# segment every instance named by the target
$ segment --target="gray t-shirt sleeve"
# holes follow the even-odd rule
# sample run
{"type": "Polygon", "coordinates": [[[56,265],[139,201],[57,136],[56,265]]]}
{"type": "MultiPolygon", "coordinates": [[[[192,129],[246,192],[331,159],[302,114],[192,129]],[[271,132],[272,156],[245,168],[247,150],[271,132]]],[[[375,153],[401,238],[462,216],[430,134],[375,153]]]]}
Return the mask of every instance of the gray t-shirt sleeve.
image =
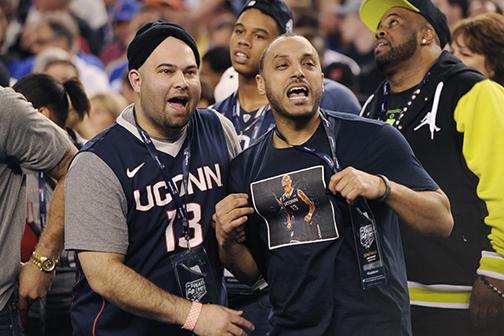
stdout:
{"type": "Polygon", "coordinates": [[[65,184],[65,249],[117,253],[125,255],[128,247],[127,204],[123,189],[117,177],[108,165],[95,154],[90,152],[84,152],[77,155],[69,170],[65,184]]]}
{"type": "Polygon", "coordinates": [[[232,159],[237,156],[241,151],[241,146],[235,129],[231,121],[222,114],[216,110],[212,109],[218,117],[221,123],[226,141],[229,155],[231,160],[232,159]]]}
{"type": "Polygon", "coordinates": [[[13,159],[23,168],[31,170],[38,170],[47,171],[52,169],[59,163],[66,153],[71,144],[67,136],[63,130],[35,109],[33,108],[32,104],[26,101],[23,96],[15,92],[9,88],[0,88],[0,158],[9,158],[13,159]]]}

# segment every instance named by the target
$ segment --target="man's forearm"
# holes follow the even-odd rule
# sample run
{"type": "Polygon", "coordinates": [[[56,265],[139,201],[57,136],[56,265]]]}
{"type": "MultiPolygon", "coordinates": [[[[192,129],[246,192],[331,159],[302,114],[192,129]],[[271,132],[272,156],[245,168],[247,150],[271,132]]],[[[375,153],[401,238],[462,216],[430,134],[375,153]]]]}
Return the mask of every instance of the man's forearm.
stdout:
{"type": "MultiPolygon", "coordinates": [[[[43,231],[40,239],[35,251],[39,256],[58,258],[63,247],[64,233],[64,177],[61,177],[59,180],[54,192],[49,209],[47,219],[47,224],[43,231]]],[[[19,274],[19,293],[20,299],[19,304],[21,308],[27,308],[28,304],[28,299],[36,299],[45,295],[50,287],[54,276],[54,272],[47,273],[40,270],[38,266],[31,262],[27,262],[22,267],[19,274]]]]}
{"type": "Polygon", "coordinates": [[[46,256],[58,257],[63,248],[64,236],[64,219],[65,215],[64,208],[64,189],[65,175],[59,179],[54,192],[53,193],[49,207],[47,218],[47,224],[43,231],[36,249],[36,252],[41,255],[46,256]]]}
{"type": "Polygon", "coordinates": [[[387,203],[404,221],[417,230],[422,233],[445,237],[449,236],[453,227],[453,218],[451,214],[449,201],[445,194],[440,190],[434,191],[415,191],[391,181],[391,192],[387,199],[387,203]]]}
{"type": "Polygon", "coordinates": [[[191,307],[191,302],[173,294],[166,292],[144,277],[122,263],[122,259],[113,254],[94,252],[79,252],[79,258],[87,279],[93,291],[101,295],[107,300],[112,302],[126,311],[134,315],[169,323],[183,325],[191,307]]]}
{"type": "Polygon", "coordinates": [[[64,186],[68,167],[77,150],[70,142],[65,154],[58,164],[54,168],[46,173],[57,182],[55,189],[50,202],[47,217],[47,224],[43,231],[36,249],[36,252],[40,255],[47,256],[58,257],[63,248],[64,242],[65,201],[64,186]]]}
{"type": "Polygon", "coordinates": [[[247,284],[252,285],[259,279],[259,272],[256,264],[250,252],[245,245],[237,243],[232,243],[225,247],[219,246],[219,254],[221,261],[227,269],[231,271],[236,278],[242,282],[247,284]]]}

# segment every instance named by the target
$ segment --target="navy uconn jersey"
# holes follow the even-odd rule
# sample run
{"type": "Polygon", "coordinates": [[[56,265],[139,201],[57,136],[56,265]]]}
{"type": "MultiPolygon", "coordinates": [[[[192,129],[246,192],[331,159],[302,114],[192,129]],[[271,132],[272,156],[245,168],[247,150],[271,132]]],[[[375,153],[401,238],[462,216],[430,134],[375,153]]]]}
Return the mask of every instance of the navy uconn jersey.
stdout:
{"type": "Polygon", "coordinates": [[[308,213],[308,206],[299,198],[298,193],[298,189],[294,187],[289,195],[285,192],[282,194],[279,200],[282,205],[287,212],[294,216],[294,215],[299,216],[303,216],[308,213]]]}
{"type": "Polygon", "coordinates": [[[212,108],[225,115],[228,119],[232,121],[239,138],[241,146],[243,149],[247,148],[254,143],[257,139],[275,126],[275,122],[272,111],[270,106],[268,105],[252,113],[247,113],[239,108],[237,109],[237,91],[223,101],[215,103],[212,108]]]}
{"type": "MultiPolygon", "coordinates": [[[[129,241],[124,263],[162,289],[176,295],[180,295],[178,286],[170,261],[170,256],[185,251],[187,246],[181,222],[175,215],[175,206],[160,170],[149,154],[135,127],[127,122],[119,119],[118,123],[92,140],[81,150],[92,152],[102,159],[115,173],[123,189],[127,202],[127,221],[129,241]]],[[[181,194],[186,200],[189,225],[193,234],[190,242],[191,246],[204,245],[210,261],[217,274],[218,281],[222,281],[222,268],[219,262],[217,244],[211,222],[211,218],[216,202],[225,196],[224,180],[228,174],[229,164],[229,156],[226,140],[219,117],[211,110],[196,110],[191,119],[190,126],[192,135],[188,190],[182,189],[182,158],[187,138],[175,158],[158,149],[159,159],[163,162],[181,194]]],[[[191,335],[178,325],[170,325],[132,315],[122,310],[114,304],[107,302],[99,295],[93,292],[79,266],[78,273],[79,279],[74,289],[74,301],[72,311],[72,324],[77,327],[73,335],[191,335]]],[[[222,283],[218,283],[220,298],[225,297],[222,283]]],[[[226,303],[220,299],[220,304],[226,303]]],[[[205,303],[205,296],[201,301],[205,303]]]]}

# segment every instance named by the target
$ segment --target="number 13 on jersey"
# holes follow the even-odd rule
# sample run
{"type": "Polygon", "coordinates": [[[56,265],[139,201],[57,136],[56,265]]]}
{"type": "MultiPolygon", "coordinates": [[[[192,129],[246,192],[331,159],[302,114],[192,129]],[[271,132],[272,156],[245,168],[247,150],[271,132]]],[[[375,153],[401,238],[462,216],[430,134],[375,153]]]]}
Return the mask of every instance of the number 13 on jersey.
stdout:
{"type": "MultiPolygon", "coordinates": [[[[191,247],[195,247],[199,245],[203,242],[203,233],[201,221],[201,206],[197,203],[188,203],[186,205],[188,218],[188,222],[189,228],[193,230],[193,235],[191,239],[189,239],[189,243],[191,247]]],[[[169,223],[166,229],[165,234],[165,238],[166,242],[167,252],[172,252],[176,250],[177,244],[177,240],[175,236],[174,225],[175,220],[176,216],[176,210],[167,210],[167,215],[169,223]]],[[[184,236],[178,238],[178,245],[183,248],[188,248],[188,243],[184,236]]]]}

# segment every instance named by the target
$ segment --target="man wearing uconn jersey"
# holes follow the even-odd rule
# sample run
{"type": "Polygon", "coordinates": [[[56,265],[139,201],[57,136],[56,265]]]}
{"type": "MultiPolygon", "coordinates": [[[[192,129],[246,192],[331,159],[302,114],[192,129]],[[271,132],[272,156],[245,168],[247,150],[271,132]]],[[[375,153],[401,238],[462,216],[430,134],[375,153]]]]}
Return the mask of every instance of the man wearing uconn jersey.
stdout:
{"type": "Polygon", "coordinates": [[[75,335],[189,335],[193,332],[198,335],[244,335],[244,328],[253,329],[253,325],[241,317],[241,313],[218,305],[222,301],[222,269],[218,260],[218,252],[211,220],[214,204],[223,197],[230,158],[237,154],[239,147],[232,125],[228,121],[209,110],[195,110],[201,91],[198,74],[199,54],[194,40],[179,26],[159,21],[143,25],[128,47],[129,79],[135,92],[135,103],[124,110],[114,125],[90,141],[74,159],[66,185],[66,248],[77,250],[79,259],[78,280],[74,288],[74,300],[71,315],[75,335]],[[171,260],[187,251],[187,247],[205,247],[211,269],[217,274],[215,283],[197,281],[183,284],[194,303],[182,297],[171,260]],[[211,286],[218,288],[217,299],[210,304],[202,304],[195,301],[208,302],[207,295],[211,286]],[[183,222],[189,226],[189,235],[186,240],[183,230],[183,222]]]}
{"type": "Polygon", "coordinates": [[[254,145],[245,150],[232,161],[229,188],[232,193],[216,205],[216,230],[222,262],[242,281],[252,283],[262,274],[270,286],[270,298],[273,309],[270,319],[272,327],[270,336],[285,335],[347,335],[358,336],[381,335],[411,335],[406,275],[398,224],[398,215],[408,225],[422,232],[439,236],[448,236],[453,225],[448,199],[417,161],[407,143],[394,128],[386,124],[350,115],[321,110],[319,106],[323,78],[319,59],[313,46],[304,37],[284,35],[275,40],[266,50],[261,59],[261,71],[257,78],[259,91],[266,94],[273,109],[276,127],[254,145]],[[273,235],[278,225],[283,225],[275,208],[276,199],[267,196],[279,189],[278,183],[287,173],[295,181],[304,180],[303,191],[310,194],[317,208],[323,239],[309,241],[281,243],[273,235]],[[380,263],[363,263],[365,248],[379,239],[381,243],[380,263]],[[365,285],[371,277],[362,277],[369,268],[383,272],[384,276],[371,287],[365,285]],[[367,198],[368,208],[350,208],[347,203],[361,204],[367,198]],[[375,223],[378,233],[366,230],[375,223]]]}

